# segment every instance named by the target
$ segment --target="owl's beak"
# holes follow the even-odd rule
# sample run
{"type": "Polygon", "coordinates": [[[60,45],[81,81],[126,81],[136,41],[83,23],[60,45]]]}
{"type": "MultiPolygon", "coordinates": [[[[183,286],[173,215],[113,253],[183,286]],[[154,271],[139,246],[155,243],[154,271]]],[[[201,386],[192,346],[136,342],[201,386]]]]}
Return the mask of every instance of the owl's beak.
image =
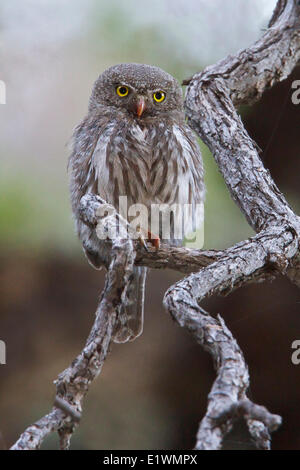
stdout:
{"type": "Polygon", "coordinates": [[[136,112],[138,117],[140,118],[142,115],[146,107],[145,98],[143,96],[139,96],[137,101],[137,105],[136,112]]]}

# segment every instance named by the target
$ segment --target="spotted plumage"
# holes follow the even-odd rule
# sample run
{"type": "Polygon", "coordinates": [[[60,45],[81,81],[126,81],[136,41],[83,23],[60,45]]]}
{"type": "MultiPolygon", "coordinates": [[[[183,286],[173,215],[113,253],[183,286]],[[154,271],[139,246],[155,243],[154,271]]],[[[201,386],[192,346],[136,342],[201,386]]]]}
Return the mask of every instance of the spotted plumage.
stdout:
{"type": "MultiPolygon", "coordinates": [[[[203,165],[201,155],[195,136],[185,122],[181,87],[173,77],[157,67],[139,64],[120,64],[105,71],[95,83],[90,100],[88,114],[74,132],[72,153],[69,160],[71,201],[78,233],[89,261],[98,269],[101,265],[101,256],[96,232],[79,220],[78,209],[80,198],[87,193],[96,193],[119,210],[119,196],[127,196],[128,207],[139,202],[149,209],[149,225],[151,221],[151,204],[179,205],[190,204],[192,208],[204,201],[203,165]]],[[[120,317],[114,336],[115,341],[124,341],[135,338],[142,332],[143,316],[144,288],[146,269],[136,267],[130,294],[131,302],[120,317]]],[[[171,223],[172,229],[170,238],[165,240],[161,225],[157,234],[170,244],[180,244],[183,239],[174,237],[174,228],[182,224],[182,212],[173,211],[171,223]]],[[[197,223],[194,219],[192,210],[184,224],[185,233],[197,229],[197,223]]]]}

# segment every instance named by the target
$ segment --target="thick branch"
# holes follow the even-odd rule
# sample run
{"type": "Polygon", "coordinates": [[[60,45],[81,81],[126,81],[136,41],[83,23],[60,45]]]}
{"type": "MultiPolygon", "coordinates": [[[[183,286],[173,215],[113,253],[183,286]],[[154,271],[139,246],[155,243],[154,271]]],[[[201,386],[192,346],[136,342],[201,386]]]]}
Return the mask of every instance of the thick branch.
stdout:
{"type": "Polygon", "coordinates": [[[274,183],[268,171],[264,167],[259,157],[257,147],[247,133],[234,107],[242,103],[248,104],[259,98],[265,89],[288,76],[300,59],[300,34],[299,21],[300,9],[299,2],[288,0],[284,10],[270,29],[251,47],[234,56],[229,56],[213,66],[209,67],[192,78],[188,87],[186,97],[186,112],[191,125],[211,150],[233,198],[244,213],[253,229],[257,231],[264,229],[269,225],[286,223],[300,230],[299,221],[274,183]]]}
{"type": "Polygon", "coordinates": [[[248,135],[235,109],[236,105],[250,103],[259,98],[265,89],[288,76],[300,58],[299,3],[294,0],[279,1],[271,21],[272,27],[251,47],[234,56],[229,56],[217,64],[206,69],[189,80],[186,98],[186,111],[190,124],[211,150],[233,198],[244,213],[249,223],[260,234],[246,242],[242,242],[232,257],[221,256],[216,262],[171,287],[164,298],[166,307],[180,325],[189,329],[203,347],[211,353],[217,370],[217,377],[209,397],[207,413],[200,424],[197,439],[196,449],[213,449],[220,448],[225,435],[231,428],[235,415],[234,410],[244,410],[250,432],[259,448],[269,448],[269,432],[281,423],[279,417],[272,417],[267,411],[259,413],[263,409],[245,400],[248,383],[247,369],[241,351],[220,317],[215,319],[200,307],[199,301],[215,293],[235,287],[253,279],[253,274],[262,268],[263,272],[271,261],[282,274],[289,273],[295,280],[299,275],[298,249],[300,232],[299,218],[295,215],[274,183],[269,173],[263,166],[258,154],[257,146],[248,135]],[[220,425],[220,416],[226,417],[220,425]],[[245,411],[244,403],[249,405],[245,411]]]}
{"type": "MultiPolygon", "coordinates": [[[[221,447],[223,438],[231,429],[234,416],[233,409],[239,406],[239,402],[246,399],[246,391],[249,384],[248,371],[241,350],[220,316],[214,318],[202,309],[199,304],[201,300],[216,293],[232,289],[250,281],[261,268],[269,264],[272,257],[277,263],[277,254],[289,258],[293,256],[297,250],[297,245],[291,232],[282,231],[275,233],[261,233],[252,239],[233,248],[216,262],[196,273],[189,276],[170,288],[165,296],[164,303],[167,309],[180,326],[188,329],[196,338],[199,343],[212,355],[217,372],[217,377],[212,388],[209,398],[207,411],[198,431],[196,449],[217,449],[221,447]],[[220,425],[220,416],[228,417],[220,425]]],[[[255,439],[258,448],[269,448],[269,434],[264,421],[260,423],[261,432],[257,433],[258,424],[253,424],[253,420],[258,421],[258,415],[253,413],[257,408],[256,404],[247,415],[247,420],[251,434],[255,439]]],[[[281,424],[279,418],[273,418],[268,412],[269,422],[281,424]]]]}

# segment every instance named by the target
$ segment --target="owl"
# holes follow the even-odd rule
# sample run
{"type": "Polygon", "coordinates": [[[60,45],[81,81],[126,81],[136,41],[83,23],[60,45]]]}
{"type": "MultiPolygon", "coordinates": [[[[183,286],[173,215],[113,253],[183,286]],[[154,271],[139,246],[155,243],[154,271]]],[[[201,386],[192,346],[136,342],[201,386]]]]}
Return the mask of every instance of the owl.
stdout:
{"type": "MultiPolygon", "coordinates": [[[[176,79],[158,67],[143,64],[130,63],[113,66],[103,72],[96,81],[91,94],[87,115],[74,131],[72,142],[72,151],[69,158],[70,192],[72,209],[78,234],[89,262],[97,269],[101,268],[103,261],[99,239],[94,229],[86,225],[80,220],[78,211],[80,200],[86,193],[92,193],[100,196],[119,211],[120,197],[126,198],[128,208],[136,207],[145,209],[143,221],[138,228],[144,241],[149,239],[157,249],[160,240],[171,245],[181,245],[186,233],[197,229],[198,225],[195,215],[195,208],[204,201],[203,167],[201,153],[195,136],[186,123],[184,111],[182,90],[176,79]]],[[[143,325],[145,284],[147,267],[135,267],[128,294],[129,302],[119,314],[113,337],[115,342],[123,342],[134,339],[142,333],[143,325]]],[[[126,218],[130,223],[129,210],[126,218]]]]}

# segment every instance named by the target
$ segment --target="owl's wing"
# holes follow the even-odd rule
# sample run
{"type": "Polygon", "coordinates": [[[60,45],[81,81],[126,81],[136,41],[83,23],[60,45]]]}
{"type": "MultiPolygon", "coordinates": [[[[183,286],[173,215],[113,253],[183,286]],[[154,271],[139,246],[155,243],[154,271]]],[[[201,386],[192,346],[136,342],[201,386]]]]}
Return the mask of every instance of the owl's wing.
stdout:
{"type": "Polygon", "coordinates": [[[94,230],[89,227],[81,221],[78,210],[80,201],[85,194],[90,193],[101,195],[98,190],[98,177],[95,166],[93,163],[95,153],[99,153],[100,143],[107,127],[109,121],[105,118],[101,119],[88,116],[82,122],[75,130],[72,139],[72,150],[68,164],[68,169],[70,180],[70,192],[72,209],[76,225],[76,229],[83,246],[84,251],[88,259],[92,266],[98,269],[103,265],[103,260],[99,252],[99,241],[94,230]]]}
{"type": "MultiPolygon", "coordinates": [[[[113,204],[112,195],[112,186],[108,172],[106,161],[107,148],[113,135],[114,126],[105,121],[98,123],[90,119],[83,122],[75,131],[73,139],[73,150],[69,160],[70,187],[72,207],[76,223],[78,234],[89,262],[96,268],[101,267],[106,256],[102,249],[95,231],[83,223],[79,218],[78,209],[79,203],[84,194],[89,193],[97,194],[108,202],[113,204]]],[[[117,320],[113,334],[113,341],[120,343],[133,340],[141,334],[143,330],[144,306],[144,296],[147,268],[141,267],[134,267],[127,294],[128,302],[118,313],[117,320]]]]}

